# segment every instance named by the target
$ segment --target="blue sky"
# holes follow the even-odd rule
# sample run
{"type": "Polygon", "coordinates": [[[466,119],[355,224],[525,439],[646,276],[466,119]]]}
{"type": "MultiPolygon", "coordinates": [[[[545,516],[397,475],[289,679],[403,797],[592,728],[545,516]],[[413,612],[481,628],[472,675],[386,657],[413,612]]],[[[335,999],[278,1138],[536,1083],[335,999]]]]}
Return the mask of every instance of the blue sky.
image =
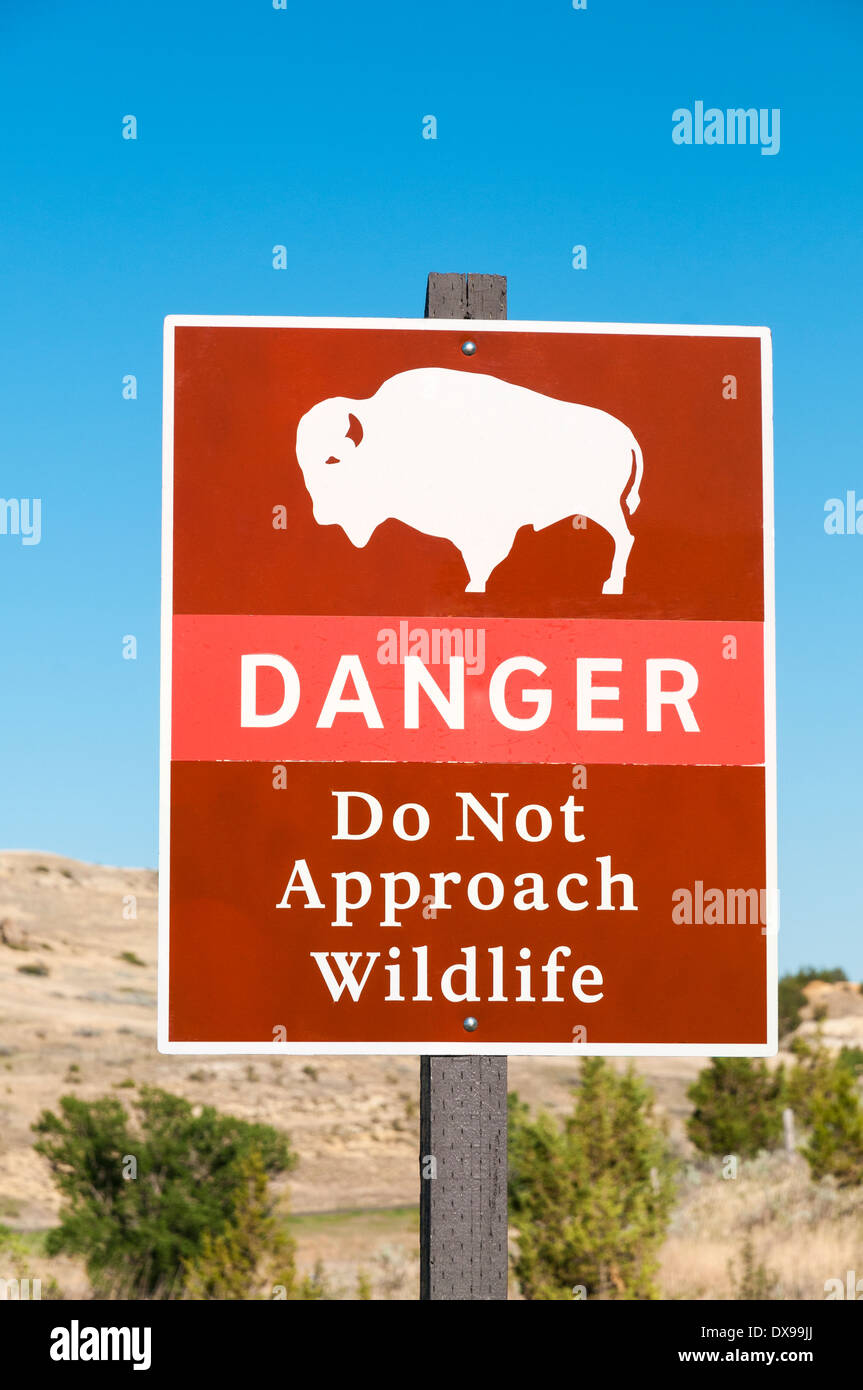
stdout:
{"type": "Polygon", "coordinates": [[[590,0],[584,12],[556,3],[300,4],[274,11],[271,0],[142,0],[138,4],[4,0],[0,22],[0,273],[2,277],[2,496],[43,498],[43,538],[37,547],[0,535],[3,613],[1,844],[124,864],[155,864],[157,803],[161,318],[175,312],[420,316],[429,269],[505,272],[511,318],[767,324],[774,330],[780,810],[781,967],[840,963],[857,979],[863,974],[860,896],[863,537],[824,534],[824,501],[863,486],[859,414],[863,309],[860,82],[863,12],[856,0],[730,0],[713,7],[682,0],[590,0]],[[781,151],[771,158],[750,147],[678,147],[671,141],[672,111],[701,99],[706,105],[781,108],[781,151]],[[588,246],[588,270],[571,269],[571,246],[588,246]],[[138,376],[138,400],[121,399],[123,374],[138,376]],[[288,246],[288,269],[272,270],[273,244],[288,246]],[[138,638],[138,660],[121,660],[123,635],[138,638]],[[438,140],[422,140],[422,116],[437,116],[438,140]],[[120,138],[125,114],[137,116],[138,140],[120,138]]]}

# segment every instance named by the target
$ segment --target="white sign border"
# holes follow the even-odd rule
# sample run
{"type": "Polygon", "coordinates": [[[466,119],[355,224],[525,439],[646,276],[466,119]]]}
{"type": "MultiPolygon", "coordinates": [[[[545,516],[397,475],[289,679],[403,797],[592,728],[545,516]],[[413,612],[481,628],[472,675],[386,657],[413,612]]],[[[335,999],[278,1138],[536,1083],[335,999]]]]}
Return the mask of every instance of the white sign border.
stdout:
{"type": "Polygon", "coordinates": [[[595,323],[562,321],[357,318],[177,314],[164,319],[160,741],[157,1048],[162,1055],[271,1055],[275,1056],[380,1055],[470,1055],[647,1057],[774,1056],[778,1050],[778,936],[779,924],[776,735],[772,357],[769,328],[744,326],[595,323]],[[764,615],[765,760],[767,923],[762,929],[767,941],[767,1041],[763,1044],[687,1044],[495,1043],[466,1038],[452,1042],[351,1042],[347,1043],[173,1042],[169,1040],[171,676],[172,672],[173,550],[174,330],[185,326],[442,331],[581,334],[753,338],[761,342],[764,615]]]}

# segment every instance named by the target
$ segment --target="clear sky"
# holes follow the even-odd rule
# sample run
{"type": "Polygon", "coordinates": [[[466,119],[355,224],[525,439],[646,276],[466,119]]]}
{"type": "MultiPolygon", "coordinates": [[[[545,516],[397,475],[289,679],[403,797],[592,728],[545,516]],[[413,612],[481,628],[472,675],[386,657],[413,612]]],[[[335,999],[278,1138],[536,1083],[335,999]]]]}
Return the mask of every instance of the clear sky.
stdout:
{"type": "Polygon", "coordinates": [[[40,0],[4,0],[0,12],[0,276],[2,280],[2,497],[42,498],[42,537],[38,546],[0,535],[2,767],[0,844],[122,864],[156,864],[157,803],[161,324],[166,313],[420,316],[429,269],[506,273],[511,318],[765,324],[774,330],[780,803],[781,967],[838,963],[862,977],[863,535],[826,535],[824,502],[863,489],[860,419],[863,309],[860,75],[863,70],[863,9],[858,0],[592,1],[576,12],[571,0],[424,4],[229,0],[40,0]],[[694,105],[780,109],[780,149],[674,144],[672,111],[694,105]],[[572,269],[572,245],[588,246],[587,270],[572,269]],[[122,399],[122,377],[137,376],[138,400],[122,399]],[[288,247],[288,269],[272,269],[274,244],[288,247]],[[122,660],[124,635],[137,637],[137,661],[122,660]],[[137,141],[122,139],[123,116],[137,117],[137,141]],[[426,115],[437,117],[437,140],[421,138],[426,115]]]}

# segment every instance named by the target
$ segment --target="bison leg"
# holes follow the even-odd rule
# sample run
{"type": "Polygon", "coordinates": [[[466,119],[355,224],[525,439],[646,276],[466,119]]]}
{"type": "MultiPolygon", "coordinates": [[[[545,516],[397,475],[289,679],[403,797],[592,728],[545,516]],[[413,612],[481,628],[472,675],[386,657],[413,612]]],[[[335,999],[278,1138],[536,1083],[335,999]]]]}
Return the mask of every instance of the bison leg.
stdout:
{"type": "Polygon", "coordinates": [[[634,543],[634,538],[628,528],[622,511],[619,504],[608,518],[595,518],[602,527],[607,531],[614,541],[614,553],[610,575],[602,587],[602,594],[622,594],[628,558],[634,543]]]}
{"type": "Polygon", "coordinates": [[[473,539],[460,547],[469,578],[465,592],[485,592],[487,580],[494,569],[509,553],[514,538],[510,538],[509,543],[504,545],[498,541],[473,539]]]}

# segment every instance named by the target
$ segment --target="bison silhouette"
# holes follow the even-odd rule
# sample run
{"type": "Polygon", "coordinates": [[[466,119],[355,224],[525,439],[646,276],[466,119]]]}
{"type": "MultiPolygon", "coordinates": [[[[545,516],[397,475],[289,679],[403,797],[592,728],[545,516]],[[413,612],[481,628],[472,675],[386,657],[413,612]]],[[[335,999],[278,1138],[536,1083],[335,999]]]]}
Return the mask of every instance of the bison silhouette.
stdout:
{"type": "Polygon", "coordinates": [[[630,515],[637,509],[643,468],[642,451],[629,427],[602,409],[560,400],[486,374],[441,368],[419,368],[392,375],[368,399],[328,398],[314,405],[298,422],[296,454],[319,525],[340,525],[356,548],[364,547],[377,527],[392,517],[425,534],[448,539],[460,550],[469,576],[466,592],[484,592],[491,572],[508,556],[519,528],[530,523],[537,532],[568,516],[583,515],[605,529],[614,541],[613,562],[602,594],[622,594],[628,557],[634,542],[623,511],[622,498],[630,515]]]}

